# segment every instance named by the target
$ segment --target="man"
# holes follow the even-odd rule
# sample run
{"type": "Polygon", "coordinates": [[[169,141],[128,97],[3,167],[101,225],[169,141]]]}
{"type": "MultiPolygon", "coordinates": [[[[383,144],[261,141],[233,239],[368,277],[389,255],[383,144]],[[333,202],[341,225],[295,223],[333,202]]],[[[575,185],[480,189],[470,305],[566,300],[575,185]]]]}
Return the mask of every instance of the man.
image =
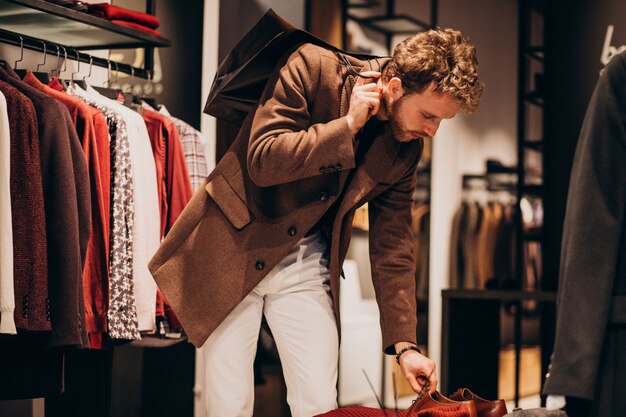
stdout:
{"type": "Polygon", "coordinates": [[[422,137],[433,136],[442,120],[452,118],[459,111],[470,113],[477,107],[483,86],[478,80],[476,51],[459,32],[448,29],[417,33],[397,46],[391,59],[363,61],[311,44],[303,44],[278,63],[256,108],[248,114],[234,143],[207,179],[204,189],[195,195],[151,262],[150,269],[194,345],[204,346],[207,404],[209,416],[251,416],[253,407],[253,364],[260,323],[264,314],[279,351],[288,391],[287,397],[293,417],[310,416],[336,408],[339,311],[338,305],[341,265],[347,253],[354,211],[369,201],[370,251],[373,281],[380,310],[384,352],[397,355],[402,372],[417,394],[427,387],[436,390],[435,364],[416,349],[415,263],[412,252],[411,207],[417,166],[423,146],[422,137]]]}

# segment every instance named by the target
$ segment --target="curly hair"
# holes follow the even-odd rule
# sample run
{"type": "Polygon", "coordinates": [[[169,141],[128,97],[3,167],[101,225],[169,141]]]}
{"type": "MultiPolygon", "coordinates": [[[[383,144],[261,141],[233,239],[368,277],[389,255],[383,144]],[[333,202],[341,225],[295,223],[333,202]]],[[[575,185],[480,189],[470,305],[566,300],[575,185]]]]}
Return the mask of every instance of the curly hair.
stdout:
{"type": "Polygon", "coordinates": [[[451,94],[459,105],[464,113],[470,114],[474,112],[478,106],[484,87],[478,79],[477,67],[478,63],[475,47],[458,31],[451,29],[431,29],[408,37],[396,46],[391,60],[383,71],[382,77],[384,82],[388,82],[392,77],[399,77],[402,81],[402,85],[406,93],[419,93],[425,90],[434,81],[435,92],[451,94]]]}

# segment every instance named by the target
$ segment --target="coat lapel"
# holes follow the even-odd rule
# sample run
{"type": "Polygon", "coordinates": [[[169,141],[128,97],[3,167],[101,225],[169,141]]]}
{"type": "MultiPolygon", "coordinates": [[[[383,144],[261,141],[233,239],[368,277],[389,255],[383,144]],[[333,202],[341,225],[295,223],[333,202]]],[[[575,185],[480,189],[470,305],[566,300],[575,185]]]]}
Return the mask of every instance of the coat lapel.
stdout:
{"type": "Polygon", "coordinates": [[[387,124],[380,136],[376,137],[365,155],[363,160],[359,167],[355,167],[356,171],[346,190],[338,213],[342,215],[360,202],[366,195],[372,191],[377,184],[387,182],[393,175],[394,167],[396,167],[400,148],[402,144],[391,135],[391,130],[387,124]]]}

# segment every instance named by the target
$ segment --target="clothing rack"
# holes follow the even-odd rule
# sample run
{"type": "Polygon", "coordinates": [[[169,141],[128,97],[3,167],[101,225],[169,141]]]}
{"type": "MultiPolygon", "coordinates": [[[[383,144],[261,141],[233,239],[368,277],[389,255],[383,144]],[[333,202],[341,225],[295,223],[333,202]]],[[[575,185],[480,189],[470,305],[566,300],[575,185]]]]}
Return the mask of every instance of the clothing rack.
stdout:
{"type": "MultiPolygon", "coordinates": [[[[77,50],[73,48],[69,48],[58,44],[24,35],[20,35],[1,29],[0,30],[0,42],[39,52],[58,57],[63,57],[64,60],[71,59],[91,65],[107,68],[110,73],[113,69],[117,72],[122,72],[130,75],[146,79],[151,79],[153,75],[153,68],[142,68],[134,67],[128,64],[120,63],[104,58],[94,56],[77,50]]],[[[20,54],[23,56],[23,50],[20,54]]]]}
{"type": "Polygon", "coordinates": [[[490,191],[507,191],[512,193],[516,193],[517,187],[517,178],[515,173],[494,172],[496,173],[476,174],[465,174],[462,178],[462,186],[463,190],[472,190],[476,189],[490,191]]]}
{"type": "MultiPolygon", "coordinates": [[[[25,48],[39,52],[50,53],[82,62],[120,72],[146,79],[151,79],[153,75],[154,61],[153,52],[155,47],[170,47],[171,40],[139,30],[119,25],[98,17],[42,0],[0,0],[0,42],[17,46],[21,48],[25,48]],[[146,49],[143,69],[91,55],[78,50],[99,49],[142,48],[146,49]],[[34,20],[40,21],[41,25],[23,24],[34,20]],[[50,31],[49,27],[54,27],[55,31],[50,31]]],[[[156,15],[156,0],[146,0],[146,14],[156,15]]]]}

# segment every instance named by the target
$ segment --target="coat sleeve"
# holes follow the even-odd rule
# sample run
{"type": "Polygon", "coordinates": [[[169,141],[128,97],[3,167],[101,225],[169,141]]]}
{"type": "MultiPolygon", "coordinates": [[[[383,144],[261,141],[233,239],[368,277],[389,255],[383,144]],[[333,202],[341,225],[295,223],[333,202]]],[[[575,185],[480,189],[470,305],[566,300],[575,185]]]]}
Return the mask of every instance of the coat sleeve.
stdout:
{"type": "Polygon", "coordinates": [[[598,81],[584,120],[572,170],[566,210],[561,257],[560,278],[557,302],[557,324],[552,363],[544,388],[544,394],[557,394],[593,400],[611,303],[626,205],[626,87],[626,54],[621,54],[612,60],[598,81]]]}
{"type": "Polygon", "coordinates": [[[369,223],[370,232],[369,236],[370,258],[373,283],[379,308],[384,352],[390,354],[395,354],[394,344],[398,342],[409,342],[416,343],[416,331],[417,321],[416,312],[415,255],[413,251],[412,210],[412,198],[416,183],[416,171],[421,151],[416,160],[403,178],[368,203],[369,223]]]}
{"type": "MultiPolygon", "coordinates": [[[[324,87],[322,61],[318,47],[311,45],[305,45],[290,55],[286,63],[269,82],[261,98],[253,119],[248,147],[247,162],[248,171],[251,178],[258,186],[265,187],[294,181],[344,169],[350,169],[355,166],[353,144],[354,135],[350,131],[344,117],[322,123],[312,124],[311,108],[326,104],[315,102],[317,89],[324,87]]],[[[341,99],[341,91],[337,91],[337,100],[341,99]]]]}

